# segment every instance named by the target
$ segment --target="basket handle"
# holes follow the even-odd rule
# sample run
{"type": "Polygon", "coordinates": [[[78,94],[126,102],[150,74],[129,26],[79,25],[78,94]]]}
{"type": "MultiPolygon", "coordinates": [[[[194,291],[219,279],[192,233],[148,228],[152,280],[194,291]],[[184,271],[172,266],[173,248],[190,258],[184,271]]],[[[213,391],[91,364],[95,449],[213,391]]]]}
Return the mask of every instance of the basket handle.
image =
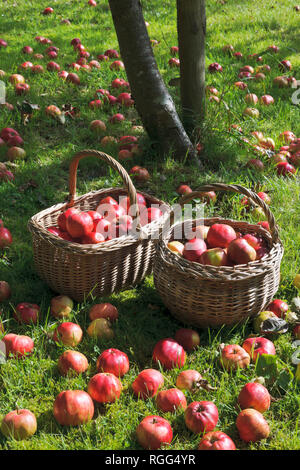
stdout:
{"type": "MultiPolygon", "coordinates": [[[[215,191],[229,191],[239,193],[244,195],[248,197],[253,200],[253,202],[262,208],[265,214],[270,227],[271,234],[273,243],[277,243],[280,242],[278,228],[275,222],[275,219],[267,204],[254,192],[242,186],[238,185],[227,184],[221,183],[214,183],[212,184],[208,184],[201,186],[198,190],[183,196],[179,201],[180,206],[183,207],[187,203],[198,197],[202,196],[204,192],[215,191]]],[[[174,221],[174,210],[172,210],[169,215],[168,220],[166,220],[165,227],[169,227],[173,225],[174,221]]],[[[160,237],[161,239],[164,231],[163,228],[160,233],[160,237]]]]}
{"type": "Polygon", "coordinates": [[[105,153],[100,151],[87,149],[80,151],[74,155],[71,161],[69,169],[69,193],[67,207],[70,207],[74,205],[76,195],[77,173],[78,165],[80,160],[84,158],[91,157],[96,157],[102,160],[119,173],[128,192],[130,202],[130,206],[135,206],[133,207],[137,210],[133,216],[137,222],[137,229],[140,229],[140,215],[139,208],[137,202],[137,195],[135,187],[129,175],[122,165],[112,157],[105,153]]]}

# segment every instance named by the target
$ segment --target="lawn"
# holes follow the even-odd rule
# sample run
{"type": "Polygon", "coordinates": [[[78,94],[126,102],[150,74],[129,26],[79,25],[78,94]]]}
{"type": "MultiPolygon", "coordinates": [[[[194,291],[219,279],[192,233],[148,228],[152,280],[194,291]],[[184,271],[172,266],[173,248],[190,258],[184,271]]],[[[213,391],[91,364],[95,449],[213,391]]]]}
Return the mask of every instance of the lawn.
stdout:
{"type": "MultiPolygon", "coordinates": [[[[79,37],[93,58],[110,48],[119,49],[107,2],[98,2],[97,8],[90,7],[85,0],[70,2],[59,0],[53,2],[54,13],[46,17],[41,13],[47,5],[40,1],[9,0],[1,5],[0,37],[7,41],[9,47],[0,49],[0,69],[5,70],[6,100],[14,105],[14,111],[0,107],[0,128],[13,127],[19,131],[25,142],[26,159],[15,163],[11,168],[15,175],[14,182],[0,182],[0,217],[13,235],[13,245],[0,254],[0,279],[10,283],[13,294],[9,302],[0,304],[5,331],[28,335],[35,340],[34,354],[24,360],[10,360],[0,366],[0,414],[4,415],[15,408],[28,408],[36,415],[38,423],[37,433],[29,440],[17,441],[0,436],[0,449],[114,449],[127,450],[140,449],[135,434],[136,427],[146,415],[159,414],[154,399],[136,400],[130,386],[140,370],[154,366],[151,359],[154,346],[159,339],[173,336],[182,325],[169,315],[155,290],[152,277],[147,278],[140,286],[105,299],[119,309],[119,319],[114,328],[114,339],[98,342],[86,334],[77,349],[88,357],[90,366],[87,372],[75,378],[61,377],[57,369],[57,360],[65,348],[51,340],[49,334],[57,324],[49,312],[50,299],[55,295],[37,275],[34,268],[31,236],[26,227],[31,215],[65,200],[68,194],[68,166],[74,153],[85,148],[102,150],[117,158],[118,146],[114,144],[104,148],[89,127],[91,120],[100,119],[107,123],[107,135],[119,136],[131,134],[132,123],[141,124],[135,109],[121,109],[127,119],[119,124],[110,124],[108,119],[115,112],[108,106],[94,111],[89,106],[97,88],[108,88],[115,77],[126,78],[125,71],[111,71],[108,63],[102,63],[100,70],[78,71],[81,81],[80,87],[70,85],[45,68],[49,58],[32,61],[44,65],[45,73],[33,75],[30,71],[21,71],[31,88],[27,97],[17,96],[7,78],[18,71],[19,65],[30,58],[21,52],[25,45],[33,46],[34,52],[44,54],[47,47],[34,40],[39,34],[51,39],[60,50],[56,61],[63,69],[76,60],[76,54],[70,44],[72,38],[79,37]],[[96,373],[96,360],[100,353],[111,346],[127,353],[131,367],[122,380],[123,391],[119,400],[107,406],[97,406],[94,418],[90,423],[79,427],[64,428],[56,423],[52,411],[55,398],[61,390],[74,389],[86,390],[89,379],[96,373]],[[40,304],[42,313],[36,326],[19,325],[13,318],[13,307],[24,301],[40,304]],[[67,117],[64,124],[44,114],[47,105],[71,105],[81,111],[74,119],[67,117]],[[24,99],[39,106],[25,124],[18,106],[24,99]],[[70,19],[70,24],[62,24],[61,19],[70,19]]],[[[281,283],[276,297],[285,300],[292,307],[292,300],[298,293],[292,282],[300,266],[300,242],[299,177],[278,177],[268,158],[256,154],[251,146],[242,140],[239,132],[230,132],[229,127],[235,123],[243,129],[243,137],[254,143],[251,132],[258,130],[274,140],[277,150],[281,145],[278,135],[288,129],[300,138],[299,104],[292,104],[293,88],[274,88],[273,78],[281,74],[277,66],[280,60],[290,60],[293,65],[293,76],[300,79],[300,15],[289,0],[257,2],[253,0],[207,1],[207,63],[220,62],[225,70],[222,74],[207,74],[207,84],[217,87],[222,98],[220,104],[207,100],[207,116],[201,132],[204,151],[200,154],[204,169],[198,170],[192,163],[175,161],[169,156],[158,156],[144,133],[141,138],[143,154],[121,164],[128,170],[136,164],[147,168],[151,175],[150,182],[136,187],[172,204],[178,200],[177,188],[182,182],[195,189],[204,183],[220,182],[243,185],[256,191],[267,191],[271,198],[270,206],[280,230],[280,236],[285,250],[281,268],[281,283]],[[243,117],[245,92],[233,87],[241,65],[260,66],[246,56],[258,53],[271,68],[263,82],[247,81],[249,92],[258,95],[271,94],[276,102],[268,108],[257,104],[261,116],[257,119],[243,117]],[[231,44],[244,55],[241,61],[221,51],[224,44],[231,44]],[[247,160],[260,157],[265,165],[264,171],[257,171],[246,167],[247,160]],[[266,49],[273,43],[280,47],[278,55],[266,49]]],[[[213,401],[219,409],[218,429],[228,434],[234,441],[238,449],[267,450],[300,449],[299,420],[300,388],[293,379],[287,390],[271,389],[275,399],[265,416],[271,428],[270,438],[254,444],[245,444],[240,439],[235,424],[238,411],[236,403],[239,390],[258,375],[254,366],[232,373],[224,371],[219,364],[219,343],[241,344],[254,331],[250,319],[244,325],[200,330],[201,346],[188,355],[184,368],[197,369],[216,390],[186,393],[187,402],[205,400],[213,401]]],[[[175,1],[143,1],[145,19],[149,22],[149,36],[159,42],[154,48],[158,65],[166,83],[178,74],[178,70],[169,68],[170,47],[177,44],[175,1]]],[[[77,192],[81,195],[93,190],[121,185],[121,178],[96,160],[89,159],[79,164],[77,192]]],[[[238,194],[217,194],[217,201],[205,207],[206,215],[216,214],[238,220],[255,220],[242,207],[238,194]]],[[[183,412],[160,414],[171,422],[174,436],[170,449],[195,450],[200,438],[185,427],[183,412]]],[[[289,332],[274,339],[278,357],[295,372],[291,360],[293,335],[289,332]]],[[[91,306],[101,300],[89,297],[85,303],[75,305],[71,320],[79,324],[85,333],[89,322],[88,313],[91,306]]],[[[163,372],[166,388],[175,387],[179,369],[163,372]]],[[[173,86],[170,90],[179,110],[179,94],[173,86]]],[[[5,151],[0,148],[0,161],[5,161],[5,151]]]]}

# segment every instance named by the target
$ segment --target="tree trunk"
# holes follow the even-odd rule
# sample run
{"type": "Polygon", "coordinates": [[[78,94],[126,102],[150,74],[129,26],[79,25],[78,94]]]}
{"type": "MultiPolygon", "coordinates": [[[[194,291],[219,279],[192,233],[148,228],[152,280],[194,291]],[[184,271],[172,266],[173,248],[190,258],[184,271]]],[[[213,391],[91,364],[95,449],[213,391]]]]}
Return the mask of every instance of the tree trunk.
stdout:
{"type": "Polygon", "coordinates": [[[184,159],[188,153],[195,157],[195,151],[189,138],[179,118],[173,101],[166,87],[158,69],[143,16],[140,0],[109,0],[110,7],[118,39],[120,51],[125,67],[135,105],[145,128],[153,142],[159,142],[161,149],[165,152],[173,151],[175,158],[184,159]]]}
{"type": "Polygon", "coordinates": [[[180,89],[183,119],[184,124],[189,133],[194,129],[195,125],[201,121],[204,117],[205,111],[205,47],[206,25],[205,0],[177,0],[177,20],[178,40],[180,64],[180,89]]]}

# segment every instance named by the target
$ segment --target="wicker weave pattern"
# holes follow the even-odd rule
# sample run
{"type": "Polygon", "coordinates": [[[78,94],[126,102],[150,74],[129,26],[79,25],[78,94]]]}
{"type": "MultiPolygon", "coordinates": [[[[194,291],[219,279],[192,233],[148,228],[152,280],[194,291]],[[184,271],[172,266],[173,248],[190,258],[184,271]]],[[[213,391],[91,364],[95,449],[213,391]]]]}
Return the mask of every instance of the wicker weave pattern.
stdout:
{"type": "Polygon", "coordinates": [[[131,205],[136,204],[136,191],[130,177],[122,166],[111,157],[101,152],[90,150],[86,150],[75,155],[71,162],[70,169],[70,187],[69,202],[53,206],[33,216],[28,223],[28,227],[32,235],[35,267],[40,277],[56,292],[67,295],[78,301],[83,301],[91,291],[94,296],[101,297],[135,285],[152,272],[153,258],[155,252],[154,243],[149,237],[158,232],[169,211],[169,207],[163,202],[145,193],[140,192],[145,198],[148,204],[164,204],[166,211],[164,216],[159,220],[142,227],[138,238],[128,235],[102,243],[94,245],[83,245],[67,241],[56,236],[49,232],[46,228],[57,224],[58,216],[69,207],[74,206],[83,211],[95,210],[101,199],[109,195],[117,199],[121,196],[129,196],[131,205]],[[95,156],[103,160],[119,172],[127,189],[112,188],[94,191],[77,198],[76,193],[76,176],[79,159],[91,156],[95,156]]]}
{"type": "MultiPolygon", "coordinates": [[[[278,288],[280,279],[280,264],[283,254],[283,249],[273,215],[267,206],[255,193],[245,188],[235,185],[212,184],[201,187],[198,191],[182,198],[180,202],[182,206],[190,200],[198,196],[202,192],[221,190],[226,190],[238,192],[247,196],[264,209],[271,229],[271,234],[260,226],[228,219],[217,218],[202,219],[185,221],[187,228],[191,228],[204,222],[208,226],[218,223],[225,223],[232,226],[235,230],[250,233],[257,233],[264,238],[270,250],[261,260],[254,261],[247,264],[230,267],[215,267],[188,261],[168,249],[166,244],[173,239],[174,225],[170,229],[162,228],[160,240],[156,247],[156,255],[154,265],[154,284],[164,303],[172,315],[184,323],[200,327],[210,326],[215,327],[225,324],[233,324],[244,320],[248,317],[256,315],[269,304],[278,288]]],[[[171,212],[170,217],[172,223],[175,214],[171,212]]],[[[164,226],[168,227],[168,220],[164,226]]]]}

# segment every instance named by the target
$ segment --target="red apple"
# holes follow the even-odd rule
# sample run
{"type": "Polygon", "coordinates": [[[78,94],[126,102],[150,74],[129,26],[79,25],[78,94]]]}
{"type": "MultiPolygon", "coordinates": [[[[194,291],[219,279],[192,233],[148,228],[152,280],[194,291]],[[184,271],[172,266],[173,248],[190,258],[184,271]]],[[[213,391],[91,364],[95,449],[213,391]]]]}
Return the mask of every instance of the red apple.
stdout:
{"type": "Polygon", "coordinates": [[[99,304],[96,304],[92,307],[91,308],[89,312],[89,317],[92,321],[98,318],[104,318],[109,320],[112,322],[117,320],[118,318],[118,311],[116,307],[109,303],[103,303],[99,304]]]}
{"type": "Polygon", "coordinates": [[[44,71],[44,67],[42,65],[36,64],[38,65],[33,65],[32,70],[31,68],[32,73],[38,74],[39,73],[43,73],[44,71]]]}
{"type": "Polygon", "coordinates": [[[182,195],[187,194],[192,192],[192,189],[187,185],[183,184],[179,186],[176,190],[176,192],[180,195],[182,195]]]}
{"type": "Polygon", "coordinates": [[[279,64],[279,69],[283,71],[288,70],[292,70],[292,65],[290,61],[288,60],[282,60],[279,64]]]}
{"type": "Polygon", "coordinates": [[[160,448],[165,444],[170,444],[173,438],[173,432],[170,423],[165,419],[159,416],[152,415],[146,417],[141,421],[136,430],[136,433],[139,444],[145,449],[150,450],[156,450],[160,448]]]}
{"type": "Polygon", "coordinates": [[[252,408],[262,413],[266,412],[270,407],[271,399],[270,395],[268,391],[262,384],[254,382],[250,382],[245,385],[240,392],[238,398],[238,403],[241,409],[252,408]]]}
{"type": "Polygon", "coordinates": [[[66,223],[66,227],[69,234],[74,238],[80,238],[85,236],[92,232],[94,228],[93,220],[90,215],[86,212],[82,212],[78,213],[73,211],[68,217],[66,223]]]}
{"type": "Polygon", "coordinates": [[[200,337],[197,331],[190,329],[186,328],[182,328],[178,330],[177,330],[175,334],[175,341],[176,341],[183,347],[185,351],[189,352],[192,351],[197,348],[200,344],[200,337]]]}
{"type": "MultiPolygon", "coordinates": [[[[0,302],[3,302],[7,300],[11,297],[11,289],[9,284],[5,281],[0,281],[0,302]]],[[[0,229],[1,227],[1,222],[0,224],[0,229]]]]}
{"type": "Polygon", "coordinates": [[[66,390],[59,393],[56,398],[54,404],[53,409],[53,413],[56,420],[60,425],[65,426],[77,426],[89,422],[93,418],[94,412],[94,405],[92,400],[89,394],[84,391],[80,390],[66,390]]]}
{"type": "Polygon", "coordinates": [[[122,61],[118,60],[117,60],[113,62],[112,62],[110,66],[110,70],[121,70],[125,69],[124,63],[122,61]]]}
{"type": "Polygon", "coordinates": [[[151,397],[155,396],[160,388],[164,385],[164,378],[160,372],[154,369],[146,369],[141,371],[136,378],[132,384],[132,388],[135,395],[139,398],[144,400],[151,397]]]}
{"type": "Polygon", "coordinates": [[[185,423],[189,430],[197,434],[205,432],[213,431],[217,424],[219,416],[218,414],[218,410],[215,404],[209,401],[194,401],[188,405],[185,411],[184,416],[185,423]]]}
{"type": "Polygon", "coordinates": [[[255,235],[248,233],[241,238],[245,240],[246,240],[248,244],[254,248],[256,250],[258,250],[261,246],[262,240],[256,237],[255,235]]]}
{"type": "Polygon", "coordinates": [[[15,311],[14,312],[14,317],[19,323],[30,324],[32,323],[35,324],[37,323],[40,311],[40,307],[38,305],[30,303],[24,302],[17,304],[15,311]]]}
{"type": "Polygon", "coordinates": [[[250,363],[250,357],[248,353],[245,349],[240,346],[236,344],[232,344],[226,345],[221,349],[221,356],[220,361],[222,366],[227,370],[234,370],[240,368],[247,368],[250,363]]]}
{"type": "Polygon", "coordinates": [[[246,442],[255,442],[259,441],[268,437],[270,432],[269,426],[267,422],[261,413],[255,409],[249,408],[250,409],[245,409],[239,413],[236,421],[236,425],[241,439],[246,442]]]}
{"type": "Polygon", "coordinates": [[[265,338],[261,337],[250,337],[245,340],[242,347],[250,355],[252,362],[254,362],[255,363],[257,359],[260,354],[266,354],[275,355],[276,353],[275,347],[273,343],[269,340],[265,338]]]}
{"type": "Polygon", "coordinates": [[[268,106],[274,103],[274,98],[270,95],[263,95],[260,99],[260,104],[268,106]]]}
{"type": "Polygon", "coordinates": [[[12,438],[16,440],[23,440],[29,438],[34,435],[37,429],[37,421],[35,416],[30,410],[26,409],[17,409],[6,414],[3,419],[1,425],[1,431],[4,436],[12,438]]]}
{"type": "Polygon", "coordinates": [[[288,313],[289,308],[288,304],[282,300],[278,299],[274,299],[268,306],[266,310],[271,311],[278,317],[281,318],[285,318],[287,311],[288,313]]]}
{"type": "Polygon", "coordinates": [[[93,120],[90,124],[90,129],[94,132],[98,134],[102,134],[101,133],[106,131],[106,126],[104,122],[100,120],[93,120]]]}
{"type": "Polygon", "coordinates": [[[211,431],[213,432],[206,433],[200,441],[198,446],[198,450],[219,450],[223,451],[228,450],[236,450],[236,446],[232,440],[228,435],[223,432],[219,431],[211,431]]]}
{"type": "Polygon", "coordinates": [[[33,340],[29,337],[25,335],[18,335],[12,333],[5,335],[2,339],[5,345],[6,349],[6,357],[12,357],[20,358],[28,355],[32,353],[34,348],[34,344],[33,340]]]}
{"type": "Polygon", "coordinates": [[[65,376],[72,375],[76,375],[84,373],[88,369],[89,365],[86,356],[79,352],[71,350],[67,350],[62,353],[58,360],[58,368],[60,373],[65,376]]]}
{"type": "Polygon", "coordinates": [[[279,162],[276,166],[277,173],[278,175],[289,176],[296,173],[296,171],[295,167],[287,162],[279,162]]]}
{"type": "Polygon", "coordinates": [[[143,183],[147,182],[150,178],[150,175],[147,169],[145,168],[139,167],[141,166],[136,165],[129,171],[129,175],[137,182],[139,183],[143,183]]]}
{"type": "Polygon", "coordinates": [[[185,243],[183,253],[183,257],[188,260],[190,261],[197,262],[199,263],[201,258],[202,253],[203,253],[207,250],[207,246],[203,239],[199,238],[194,238],[185,243]]]}
{"type": "Polygon", "coordinates": [[[50,71],[58,71],[56,72],[60,71],[60,65],[53,61],[50,61],[47,65],[47,70],[50,71]]]}
{"type": "Polygon", "coordinates": [[[12,236],[10,232],[7,228],[3,227],[0,227],[0,250],[5,248],[11,245],[13,241],[12,236]]]}
{"type": "Polygon", "coordinates": [[[175,340],[171,338],[161,339],[158,343],[157,342],[154,348],[152,358],[155,363],[160,363],[164,369],[170,370],[175,367],[181,368],[184,365],[186,357],[186,353],[182,346],[175,341],[175,340]]]}
{"type": "Polygon", "coordinates": [[[69,317],[73,309],[74,304],[73,303],[72,299],[67,296],[63,295],[59,295],[51,299],[51,314],[56,318],[60,319],[69,317]]]}
{"type": "Polygon", "coordinates": [[[9,78],[9,82],[13,84],[14,85],[18,84],[19,83],[25,83],[25,79],[22,75],[18,74],[12,74],[9,78]]]}
{"type": "Polygon", "coordinates": [[[252,104],[254,105],[258,103],[258,99],[257,95],[256,95],[252,93],[253,94],[246,94],[244,100],[245,98],[246,103],[248,104],[252,104]]]}
{"type": "Polygon", "coordinates": [[[122,385],[119,379],[114,375],[110,373],[98,373],[91,378],[88,384],[88,392],[92,399],[98,403],[112,403],[116,401],[120,396],[122,389],[122,385]]]}
{"type": "Polygon", "coordinates": [[[106,50],[104,54],[110,58],[112,59],[113,58],[119,58],[119,54],[116,50],[112,49],[107,49],[109,50],[106,50]]]}
{"type": "Polygon", "coordinates": [[[92,232],[88,234],[81,238],[81,244],[85,245],[88,244],[96,244],[100,243],[105,242],[105,237],[99,232],[92,232]]]}
{"type": "Polygon", "coordinates": [[[171,56],[172,55],[174,56],[177,55],[179,51],[179,47],[177,46],[172,46],[170,49],[171,56]]]}
{"type": "Polygon", "coordinates": [[[161,391],[157,394],[156,399],[156,404],[159,410],[166,412],[174,412],[178,409],[182,409],[185,410],[187,406],[187,402],[185,396],[182,391],[176,388],[172,388],[170,389],[161,391]]]}
{"type": "Polygon", "coordinates": [[[58,219],[57,220],[58,226],[62,231],[66,231],[67,229],[66,224],[68,216],[74,213],[79,213],[79,211],[77,208],[73,207],[71,207],[59,215],[58,219]]]}
{"type": "Polygon", "coordinates": [[[213,224],[209,229],[207,236],[207,242],[211,248],[217,247],[226,248],[229,246],[230,242],[236,239],[236,234],[234,229],[230,226],[226,224],[213,224]]]}
{"type": "Polygon", "coordinates": [[[223,71],[223,68],[219,63],[215,62],[213,63],[212,63],[208,66],[208,70],[210,73],[221,72],[223,71]]]}
{"type": "Polygon", "coordinates": [[[123,352],[115,348],[111,348],[104,351],[100,355],[97,360],[97,371],[100,372],[110,373],[118,377],[122,377],[128,372],[129,368],[129,360],[127,355],[123,352]]]}
{"type": "Polygon", "coordinates": [[[80,79],[78,75],[74,73],[69,73],[66,79],[66,82],[69,82],[75,85],[79,85],[80,83],[80,79]]]}
{"type": "Polygon", "coordinates": [[[57,342],[61,342],[65,345],[71,347],[75,347],[81,342],[83,334],[81,327],[77,324],[70,322],[62,322],[56,329],[53,336],[53,340],[57,342]]]}
{"type": "Polygon", "coordinates": [[[256,259],[256,252],[254,248],[243,238],[239,238],[234,240],[229,244],[227,253],[231,261],[237,264],[246,264],[256,259]]]}
{"type": "Polygon", "coordinates": [[[47,15],[52,14],[54,10],[53,9],[52,7],[46,7],[43,11],[43,15],[47,15]]]}
{"type": "Polygon", "coordinates": [[[19,147],[14,146],[9,148],[6,154],[6,157],[8,161],[12,161],[25,159],[26,155],[26,154],[25,150],[19,147]]]}

